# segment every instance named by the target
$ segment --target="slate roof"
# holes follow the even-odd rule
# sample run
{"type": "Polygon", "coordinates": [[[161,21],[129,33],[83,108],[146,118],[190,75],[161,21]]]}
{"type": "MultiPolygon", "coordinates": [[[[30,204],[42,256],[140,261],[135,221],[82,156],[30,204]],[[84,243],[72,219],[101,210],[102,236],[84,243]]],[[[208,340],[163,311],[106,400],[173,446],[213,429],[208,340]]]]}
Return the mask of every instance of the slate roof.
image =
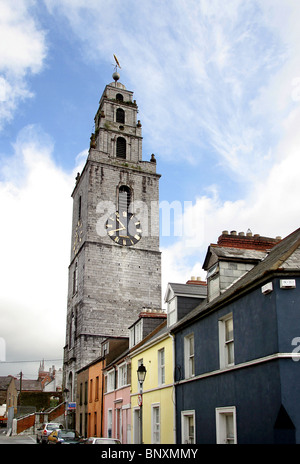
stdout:
{"type": "Polygon", "coordinates": [[[236,261],[241,260],[241,262],[245,262],[245,260],[255,262],[260,261],[265,258],[267,254],[265,251],[261,251],[253,249],[244,249],[240,248],[224,247],[213,244],[209,246],[203,265],[203,269],[206,270],[213,264],[217,262],[217,258],[226,260],[230,261],[231,260],[236,261]]]}
{"type": "MultiPolygon", "coordinates": [[[[22,382],[22,391],[43,391],[41,381],[37,380],[23,379],[22,382]]],[[[20,380],[15,380],[16,387],[19,392],[20,389],[20,380]]]]}
{"type": "Polygon", "coordinates": [[[173,326],[173,331],[177,328],[200,315],[218,308],[219,306],[236,298],[256,285],[260,282],[267,279],[275,272],[300,272],[300,227],[272,248],[265,258],[224,291],[223,293],[208,303],[199,305],[186,316],[173,326]]]}
{"type": "Polygon", "coordinates": [[[0,376],[0,390],[2,390],[6,391],[10,384],[12,380],[12,377],[10,376],[0,376]]]}
{"type": "Polygon", "coordinates": [[[173,291],[175,295],[198,297],[201,297],[206,298],[207,294],[207,287],[206,285],[192,284],[172,283],[168,283],[168,285],[166,291],[164,300],[167,301],[168,295],[171,289],[173,291]]]}

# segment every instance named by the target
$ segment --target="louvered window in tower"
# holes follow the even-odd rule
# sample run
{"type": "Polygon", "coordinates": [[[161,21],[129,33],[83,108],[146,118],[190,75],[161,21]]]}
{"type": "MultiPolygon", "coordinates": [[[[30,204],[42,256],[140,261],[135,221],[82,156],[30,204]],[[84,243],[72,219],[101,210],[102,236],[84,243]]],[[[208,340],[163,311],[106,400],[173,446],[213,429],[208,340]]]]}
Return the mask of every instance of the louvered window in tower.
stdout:
{"type": "Polygon", "coordinates": [[[119,190],[119,206],[118,210],[120,214],[121,215],[125,217],[126,217],[129,212],[129,208],[131,200],[131,192],[129,187],[125,186],[121,186],[119,190]]]}
{"type": "Polygon", "coordinates": [[[116,152],[116,156],[119,158],[126,159],[126,140],[122,137],[118,137],[117,140],[116,152]]]}
{"type": "Polygon", "coordinates": [[[123,101],[123,95],[119,93],[117,94],[116,95],[116,100],[119,101],[123,101]]]}
{"type": "Polygon", "coordinates": [[[125,123],[125,113],[123,109],[119,108],[116,111],[116,122],[121,123],[125,123]]]}

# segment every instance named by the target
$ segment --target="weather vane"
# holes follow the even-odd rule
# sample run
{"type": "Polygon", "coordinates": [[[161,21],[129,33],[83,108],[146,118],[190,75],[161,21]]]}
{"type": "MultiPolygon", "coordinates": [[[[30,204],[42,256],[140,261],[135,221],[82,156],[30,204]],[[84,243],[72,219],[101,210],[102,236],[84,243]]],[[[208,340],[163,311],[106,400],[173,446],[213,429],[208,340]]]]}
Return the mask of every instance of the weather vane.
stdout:
{"type": "Polygon", "coordinates": [[[118,68],[121,69],[121,67],[117,58],[115,54],[113,54],[115,61],[115,67],[114,71],[113,76],[112,76],[115,81],[115,85],[116,85],[118,80],[119,80],[120,76],[118,72],[118,68]]]}
{"type": "Polygon", "coordinates": [[[113,54],[115,61],[116,65],[115,66],[115,72],[117,72],[117,68],[121,69],[121,67],[117,58],[115,54],[113,54]]]}

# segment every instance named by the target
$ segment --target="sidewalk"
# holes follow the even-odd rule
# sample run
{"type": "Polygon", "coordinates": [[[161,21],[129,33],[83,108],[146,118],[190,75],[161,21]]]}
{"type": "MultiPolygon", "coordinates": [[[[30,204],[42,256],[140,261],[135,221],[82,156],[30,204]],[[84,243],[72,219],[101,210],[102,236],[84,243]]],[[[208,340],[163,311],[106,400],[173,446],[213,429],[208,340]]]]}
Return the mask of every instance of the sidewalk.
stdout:
{"type": "Polygon", "coordinates": [[[11,436],[7,436],[7,432],[6,429],[0,429],[0,444],[36,444],[36,436],[34,435],[22,434],[11,436]]]}

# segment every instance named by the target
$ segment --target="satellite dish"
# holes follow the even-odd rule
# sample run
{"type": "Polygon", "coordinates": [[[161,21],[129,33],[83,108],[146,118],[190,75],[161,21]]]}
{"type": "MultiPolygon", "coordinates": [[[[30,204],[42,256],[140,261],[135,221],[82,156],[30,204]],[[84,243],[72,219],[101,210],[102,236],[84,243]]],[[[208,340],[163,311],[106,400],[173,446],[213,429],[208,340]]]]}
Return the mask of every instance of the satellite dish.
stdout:
{"type": "Polygon", "coordinates": [[[115,54],[113,54],[116,64],[116,67],[119,67],[121,70],[121,67],[117,58],[115,54]]]}

